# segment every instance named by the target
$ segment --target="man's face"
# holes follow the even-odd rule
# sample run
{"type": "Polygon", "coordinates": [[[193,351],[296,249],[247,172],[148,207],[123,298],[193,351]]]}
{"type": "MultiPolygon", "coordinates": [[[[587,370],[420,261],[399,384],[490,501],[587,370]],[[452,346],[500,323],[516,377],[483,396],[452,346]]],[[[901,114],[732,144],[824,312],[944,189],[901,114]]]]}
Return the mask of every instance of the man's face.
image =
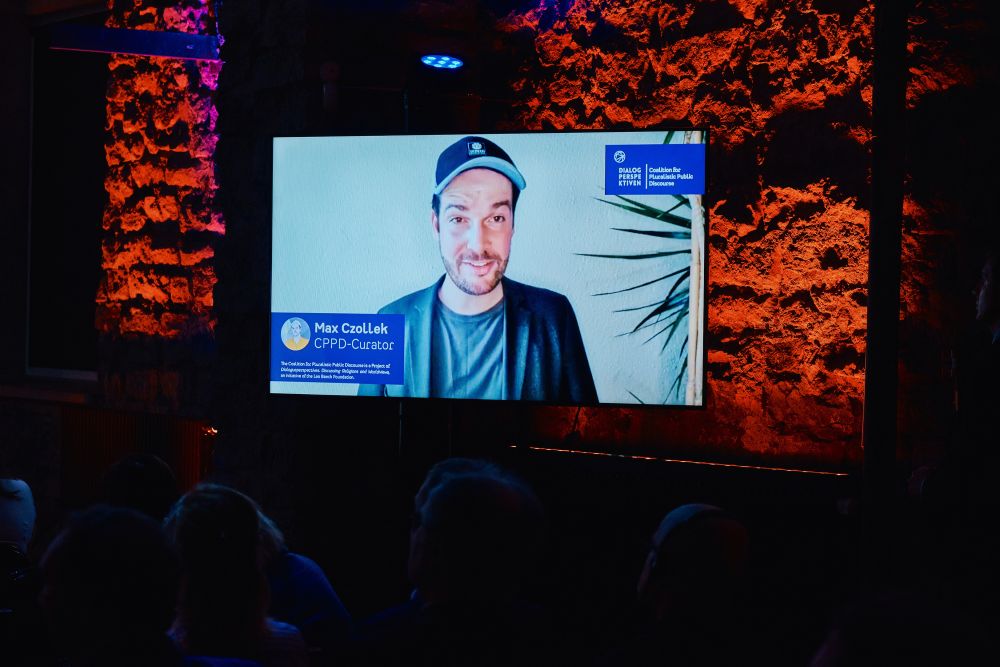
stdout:
{"type": "Polygon", "coordinates": [[[982,322],[991,323],[1000,317],[1000,304],[998,300],[999,295],[995,280],[995,260],[986,263],[983,269],[977,293],[976,316],[977,320],[982,322]]]}
{"type": "Polygon", "coordinates": [[[440,196],[440,215],[432,214],[432,223],[446,271],[452,282],[465,293],[476,296],[486,294],[496,288],[504,274],[508,261],[513,230],[513,187],[511,181],[500,173],[485,169],[477,168],[463,172],[452,180],[440,196]]]}
{"type": "Polygon", "coordinates": [[[301,323],[297,321],[293,321],[290,325],[290,329],[292,337],[299,337],[301,333],[301,323]]]}

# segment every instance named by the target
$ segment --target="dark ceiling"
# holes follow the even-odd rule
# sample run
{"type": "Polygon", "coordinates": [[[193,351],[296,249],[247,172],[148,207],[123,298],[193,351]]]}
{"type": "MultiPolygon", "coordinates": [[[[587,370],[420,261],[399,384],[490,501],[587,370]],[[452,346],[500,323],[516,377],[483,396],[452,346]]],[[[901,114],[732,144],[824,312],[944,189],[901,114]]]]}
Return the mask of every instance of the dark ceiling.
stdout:
{"type": "Polygon", "coordinates": [[[373,2],[349,2],[329,0],[314,0],[315,19],[308,39],[315,58],[334,60],[340,64],[344,84],[403,88],[419,86],[451,86],[483,94],[503,92],[494,80],[498,76],[505,77],[509,68],[515,66],[520,56],[517,40],[497,30],[497,21],[519,4],[510,2],[475,2],[471,0],[404,2],[397,0],[377,0],[373,2]],[[457,71],[435,72],[436,77],[425,76],[430,70],[419,63],[419,56],[430,53],[445,53],[465,60],[466,66],[457,71]]]}
{"type": "Polygon", "coordinates": [[[498,29],[498,23],[509,12],[538,4],[533,2],[450,0],[347,2],[340,0],[313,0],[307,42],[307,58],[319,77],[337,84],[342,108],[355,109],[353,118],[340,117],[338,125],[346,130],[365,130],[365,118],[357,117],[358,113],[373,119],[372,127],[387,126],[386,118],[398,114],[401,131],[458,131],[471,127],[490,127],[502,109],[511,106],[513,96],[510,84],[520,68],[534,56],[533,44],[527,35],[512,34],[498,29]],[[443,53],[461,58],[466,64],[459,70],[435,70],[420,63],[420,55],[443,53]]]}

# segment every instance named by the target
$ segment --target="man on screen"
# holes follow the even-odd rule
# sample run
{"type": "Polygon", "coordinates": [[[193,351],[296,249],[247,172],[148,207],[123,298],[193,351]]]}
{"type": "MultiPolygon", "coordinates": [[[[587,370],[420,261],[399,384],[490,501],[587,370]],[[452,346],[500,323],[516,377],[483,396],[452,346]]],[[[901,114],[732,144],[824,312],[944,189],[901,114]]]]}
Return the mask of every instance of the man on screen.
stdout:
{"type": "Polygon", "coordinates": [[[404,385],[360,385],[358,395],[380,395],[552,401],[568,403],[596,403],[597,394],[574,311],[565,296],[552,291],[522,284],[505,277],[514,229],[514,209],[526,182],[507,153],[493,142],[481,137],[467,136],[447,147],[438,158],[430,221],[446,273],[432,285],[388,304],[378,312],[406,316],[404,385]]]}

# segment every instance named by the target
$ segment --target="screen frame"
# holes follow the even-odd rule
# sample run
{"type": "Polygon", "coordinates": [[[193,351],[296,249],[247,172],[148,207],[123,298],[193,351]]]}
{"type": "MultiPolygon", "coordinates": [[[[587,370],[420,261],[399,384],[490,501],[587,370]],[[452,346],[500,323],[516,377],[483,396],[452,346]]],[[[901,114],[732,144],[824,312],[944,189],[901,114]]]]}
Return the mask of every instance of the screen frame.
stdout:
{"type": "Polygon", "coordinates": [[[701,359],[702,375],[702,400],[701,404],[601,401],[592,403],[526,399],[495,399],[419,396],[375,396],[294,392],[277,392],[271,389],[272,347],[267,345],[267,394],[271,399],[294,400],[365,400],[376,403],[380,402],[414,401],[419,402],[509,406],[514,405],[537,407],[600,408],[650,410],[657,412],[689,411],[704,412],[708,406],[708,341],[709,307],[708,290],[711,262],[709,238],[712,182],[711,153],[713,131],[709,126],[678,123],[663,123],[641,128],[619,127],[611,129],[589,128],[548,128],[481,130],[464,132],[406,131],[331,133],[327,132],[284,134],[271,134],[269,143],[271,174],[269,200],[271,205],[270,220],[271,243],[268,255],[268,337],[269,341],[274,297],[274,202],[275,180],[274,174],[275,142],[281,139],[335,138],[345,139],[427,137],[457,138],[470,135],[502,137],[506,135],[544,135],[623,134],[642,132],[701,132],[705,146],[704,191],[701,195],[704,225],[702,240],[701,296],[703,304],[701,321],[702,341],[701,359]]]}

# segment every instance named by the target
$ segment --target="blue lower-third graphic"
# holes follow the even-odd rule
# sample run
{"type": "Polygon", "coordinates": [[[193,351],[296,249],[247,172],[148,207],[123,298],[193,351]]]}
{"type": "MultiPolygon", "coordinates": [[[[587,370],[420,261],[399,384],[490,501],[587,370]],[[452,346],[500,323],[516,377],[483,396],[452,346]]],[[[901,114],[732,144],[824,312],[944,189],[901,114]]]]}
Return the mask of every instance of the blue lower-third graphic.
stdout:
{"type": "Polygon", "coordinates": [[[347,383],[404,384],[403,368],[405,321],[404,314],[391,314],[271,313],[271,352],[270,381],[347,383]]]}

